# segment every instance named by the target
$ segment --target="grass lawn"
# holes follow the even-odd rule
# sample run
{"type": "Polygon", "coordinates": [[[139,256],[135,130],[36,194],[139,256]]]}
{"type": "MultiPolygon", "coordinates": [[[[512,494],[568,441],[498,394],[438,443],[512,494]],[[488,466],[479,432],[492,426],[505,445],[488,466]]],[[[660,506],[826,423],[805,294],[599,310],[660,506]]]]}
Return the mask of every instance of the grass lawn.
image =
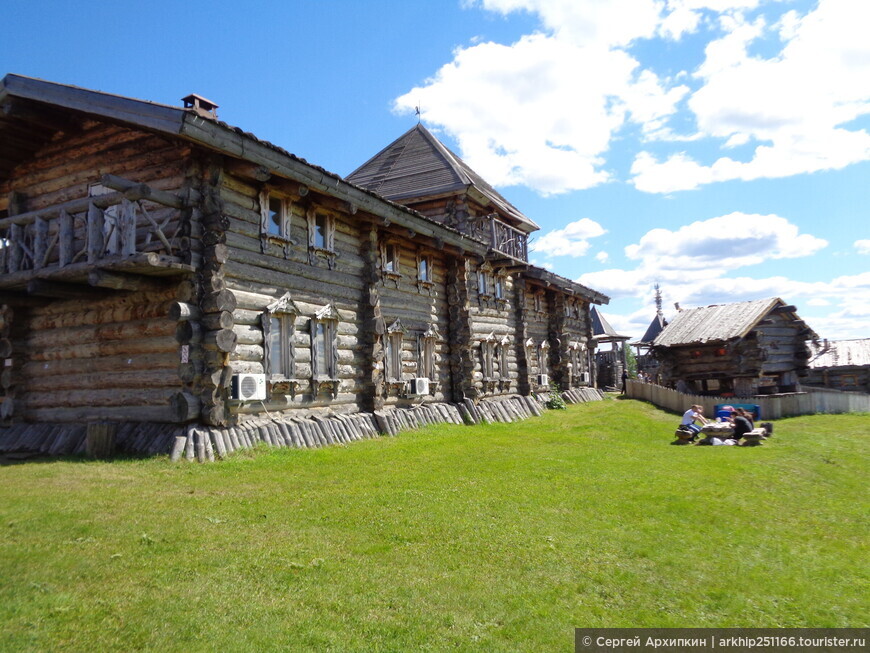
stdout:
{"type": "Polygon", "coordinates": [[[312,450],[257,450],[217,464],[169,464],[168,459],[28,462],[0,468],[0,651],[127,650],[543,651],[573,650],[573,627],[665,627],[865,627],[869,625],[867,469],[868,415],[818,416],[779,420],[773,438],[761,447],[670,447],[677,418],[640,401],[607,401],[568,407],[522,423],[473,427],[444,426],[346,446],[312,450]]]}

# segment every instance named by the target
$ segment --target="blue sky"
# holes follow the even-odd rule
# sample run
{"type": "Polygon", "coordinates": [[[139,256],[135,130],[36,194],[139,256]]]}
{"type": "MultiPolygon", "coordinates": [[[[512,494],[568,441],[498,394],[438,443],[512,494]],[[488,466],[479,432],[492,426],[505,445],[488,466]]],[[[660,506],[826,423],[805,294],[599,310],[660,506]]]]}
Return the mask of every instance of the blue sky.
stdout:
{"type": "Polygon", "coordinates": [[[365,0],[224,3],[130,2],[60,2],[5,0],[0,70],[170,104],[193,91],[219,103],[219,117],[339,174],[347,174],[416,123],[413,107],[421,105],[424,124],[540,226],[532,245],[532,261],[611,296],[603,311],[620,333],[640,337],[654,315],[652,284],[660,283],[667,318],[676,302],[686,307],[781,296],[823,337],[833,339],[870,337],[870,38],[870,2],[863,0],[443,0],[423,2],[365,0]]]}

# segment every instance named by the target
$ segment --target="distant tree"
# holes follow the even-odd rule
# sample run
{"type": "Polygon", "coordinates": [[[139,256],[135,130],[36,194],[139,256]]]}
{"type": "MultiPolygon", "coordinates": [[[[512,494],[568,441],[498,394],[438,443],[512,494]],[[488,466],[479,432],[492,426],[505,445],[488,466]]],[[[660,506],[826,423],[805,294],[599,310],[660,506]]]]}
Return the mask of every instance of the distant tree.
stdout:
{"type": "Polygon", "coordinates": [[[629,378],[637,378],[637,362],[635,354],[629,346],[625,345],[626,349],[626,356],[627,370],[629,378]]]}

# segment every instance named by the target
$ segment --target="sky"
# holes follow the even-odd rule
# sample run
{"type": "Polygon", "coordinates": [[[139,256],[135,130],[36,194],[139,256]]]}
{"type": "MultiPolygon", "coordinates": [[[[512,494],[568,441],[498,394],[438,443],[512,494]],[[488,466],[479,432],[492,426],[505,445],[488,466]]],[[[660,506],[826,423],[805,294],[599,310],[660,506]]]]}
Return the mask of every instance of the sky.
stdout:
{"type": "Polygon", "coordinates": [[[870,0],[308,0],[189,3],[171,2],[4,0],[0,70],[173,105],[192,91],[219,103],[218,117],[335,173],[345,176],[416,124],[418,106],[423,124],[541,228],[531,239],[530,261],[611,297],[601,311],[619,333],[638,339],[655,316],[654,285],[660,286],[666,320],[683,308],[779,296],[824,339],[870,338],[870,0]]]}

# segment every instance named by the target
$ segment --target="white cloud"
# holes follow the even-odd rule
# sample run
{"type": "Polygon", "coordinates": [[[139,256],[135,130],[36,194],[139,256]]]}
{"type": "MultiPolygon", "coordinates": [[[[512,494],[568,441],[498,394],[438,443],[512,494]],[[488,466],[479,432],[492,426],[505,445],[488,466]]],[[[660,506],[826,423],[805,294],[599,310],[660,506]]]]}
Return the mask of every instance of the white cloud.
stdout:
{"type": "Polygon", "coordinates": [[[638,243],[625,247],[628,258],[642,261],[643,266],[664,271],[719,271],[739,268],[760,263],[766,260],[808,256],[827,246],[827,241],[808,234],[800,234],[798,227],[781,216],[734,213],[692,223],[675,231],[659,228],[647,232],[638,243]]]}
{"type": "Polygon", "coordinates": [[[860,254],[870,255],[870,239],[864,239],[860,240],[856,240],[854,243],[854,246],[857,252],[860,254]]]}
{"type": "Polygon", "coordinates": [[[589,239],[603,235],[607,232],[600,224],[588,218],[584,218],[567,224],[563,229],[554,230],[536,238],[530,245],[530,250],[549,256],[569,256],[580,257],[585,255],[591,245],[589,239]]]}
{"type": "Polygon", "coordinates": [[[608,253],[604,251],[600,251],[595,255],[595,259],[599,262],[602,263],[606,263],[609,259],[609,255],[608,253]]]}
{"type": "Polygon", "coordinates": [[[707,44],[705,60],[694,76],[702,85],[688,100],[688,108],[693,112],[699,132],[709,138],[722,139],[727,147],[754,141],[758,144],[750,161],[739,161],[724,156],[705,166],[684,153],[671,155],[661,161],[646,151],[638,154],[632,168],[635,186],[642,191],[665,193],[690,189],[717,181],[775,178],[823,170],[835,170],[870,158],[870,133],[847,124],[870,113],[870,44],[865,27],[870,21],[870,3],[861,1],[821,0],[817,9],[802,16],[791,10],[771,27],[761,18],[747,22],[740,13],[725,14],[719,22],[727,34],[707,44]],[[766,59],[750,54],[749,49],[759,38],[775,36],[786,42],[781,51],[766,59]]]}
{"type": "Polygon", "coordinates": [[[463,160],[495,186],[526,185],[545,195],[593,187],[612,179],[604,158],[615,135],[629,122],[639,125],[644,133],[657,134],[689,90],[687,86],[673,84],[644,68],[624,49],[629,43],[655,35],[663,4],[657,0],[523,0],[483,0],[482,7],[504,14],[519,10],[535,12],[547,31],[526,35],[509,45],[487,42],[456,49],[452,62],[441,67],[432,78],[395,100],[394,110],[408,114],[422,104],[424,120],[457,140],[463,160]]]}

